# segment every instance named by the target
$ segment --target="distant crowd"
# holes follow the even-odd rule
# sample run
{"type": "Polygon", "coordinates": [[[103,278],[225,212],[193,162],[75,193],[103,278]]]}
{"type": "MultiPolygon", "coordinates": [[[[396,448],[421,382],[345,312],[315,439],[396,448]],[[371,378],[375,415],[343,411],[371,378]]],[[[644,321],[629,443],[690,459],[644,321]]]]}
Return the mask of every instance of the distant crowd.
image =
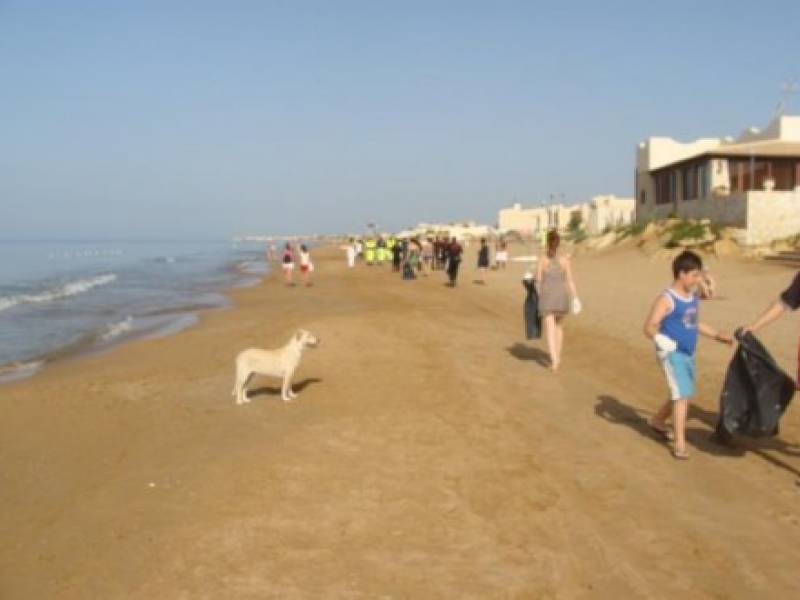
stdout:
{"type": "MultiPolygon", "coordinates": [[[[358,261],[362,261],[368,266],[381,266],[391,264],[393,271],[400,273],[405,280],[416,279],[419,275],[427,277],[434,271],[444,271],[448,278],[448,285],[455,287],[458,280],[459,270],[463,259],[464,247],[455,237],[436,236],[401,238],[390,236],[369,236],[365,238],[351,238],[346,248],[348,267],[353,268],[358,261]]],[[[485,272],[490,266],[490,249],[486,238],[481,239],[477,265],[480,275],[480,282],[485,283],[485,272]]],[[[507,244],[502,238],[495,242],[494,262],[497,268],[505,269],[508,259],[507,244]]]]}

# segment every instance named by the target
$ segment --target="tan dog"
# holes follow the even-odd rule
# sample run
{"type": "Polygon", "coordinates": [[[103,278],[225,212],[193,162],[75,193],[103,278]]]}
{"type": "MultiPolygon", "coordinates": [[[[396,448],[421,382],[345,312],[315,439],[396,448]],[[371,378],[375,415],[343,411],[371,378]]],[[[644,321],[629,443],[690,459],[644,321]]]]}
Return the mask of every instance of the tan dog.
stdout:
{"type": "Polygon", "coordinates": [[[232,393],[236,398],[236,404],[242,404],[250,401],[246,393],[246,387],[255,374],[282,379],[281,396],[285,403],[297,397],[291,388],[291,379],[300,362],[303,350],[307,347],[314,347],[319,343],[318,339],[308,331],[300,329],[296,332],[285,346],[276,350],[248,349],[240,352],[236,359],[236,377],[232,393]]]}

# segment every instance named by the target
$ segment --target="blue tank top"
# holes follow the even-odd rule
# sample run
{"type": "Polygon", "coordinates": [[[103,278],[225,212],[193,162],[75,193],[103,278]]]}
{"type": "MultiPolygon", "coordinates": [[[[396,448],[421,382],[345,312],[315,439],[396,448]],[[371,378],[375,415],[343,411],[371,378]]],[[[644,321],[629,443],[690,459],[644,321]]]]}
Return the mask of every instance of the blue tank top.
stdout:
{"type": "Polygon", "coordinates": [[[665,294],[671,301],[673,310],[662,320],[659,331],[676,342],[678,351],[689,356],[693,356],[696,349],[698,333],[698,316],[699,300],[693,293],[689,299],[682,298],[671,289],[666,289],[665,294]]]}

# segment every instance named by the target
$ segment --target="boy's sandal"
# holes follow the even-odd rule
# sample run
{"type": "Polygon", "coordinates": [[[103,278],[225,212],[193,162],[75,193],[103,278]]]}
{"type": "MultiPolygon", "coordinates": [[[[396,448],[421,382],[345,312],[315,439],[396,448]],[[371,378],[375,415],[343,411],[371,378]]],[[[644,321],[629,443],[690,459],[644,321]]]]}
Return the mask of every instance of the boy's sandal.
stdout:
{"type": "Polygon", "coordinates": [[[674,436],[672,430],[666,428],[662,428],[654,425],[652,421],[648,420],[647,423],[651,430],[656,434],[668,441],[672,441],[674,436]]]}
{"type": "Polygon", "coordinates": [[[672,453],[673,457],[680,460],[685,460],[689,459],[689,453],[685,450],[672,449],[672,453]]]}

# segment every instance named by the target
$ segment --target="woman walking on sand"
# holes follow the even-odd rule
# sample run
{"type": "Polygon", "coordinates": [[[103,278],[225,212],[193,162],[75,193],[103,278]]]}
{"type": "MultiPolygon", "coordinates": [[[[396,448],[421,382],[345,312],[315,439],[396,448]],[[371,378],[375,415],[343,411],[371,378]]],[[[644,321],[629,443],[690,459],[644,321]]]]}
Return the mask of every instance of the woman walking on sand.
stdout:
{"type": "Polygon", "coordinates": [[[294,257],[290,243],[286,242],[282,257],[282,267],[285,284],[289,286],[293,285],[294,257]]]}
{"type": "Polygon", "coordinates": [[[489,266],[489,247],[485,238],[481,238],[477,266],[479,273],[479,279],[476,283],[485,284],[486,282],[486,273],[489,266]]]}
{"type": "Polygon", "coordinates": [[[300,267],[302,279],[305,286],[308,287],[312,285],[310,279],[313,269],[313,265],[309,251],[306,245],[300,245],[300,267]]]}
{"type": "Polygon", "coordinates": [[[507,263],[508,259],[508,255],[507,246],[505,240],[501,239],[496,243],[495,262],[498,269],[503,270],[506,268],[507,263]]]}
{"type": "Polygon", "coordinates": [[[554,372],[559,370],[563,345],[563,320],[570,311],[570,295],[573,300],[573,311],[577,313],[581,308],[573,278],[570,261],[567,257],[559,256],[558,251],[560,243],[560,237],[554,229],[547,234],[546,243],[546,252],[539,260],[536,279],[539,285],[539,313],[542,318],[551,360],[551,368],[554,372]]]}

